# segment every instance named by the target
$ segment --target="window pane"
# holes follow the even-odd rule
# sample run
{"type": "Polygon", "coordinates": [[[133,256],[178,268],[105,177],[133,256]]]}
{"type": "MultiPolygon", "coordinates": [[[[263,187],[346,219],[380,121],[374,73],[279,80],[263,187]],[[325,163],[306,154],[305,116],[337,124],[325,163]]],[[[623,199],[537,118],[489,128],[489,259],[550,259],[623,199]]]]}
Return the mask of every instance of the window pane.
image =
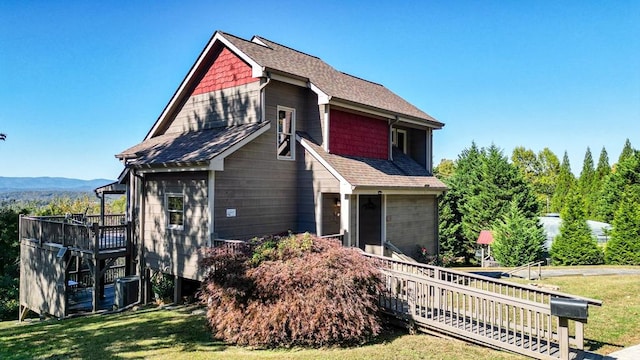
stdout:
{"type": "Polygon", "coordinates": [[[181,212],[170,212],[169,215],[169,224],[172,225],[177,225],[182,226],[183,224],[183,213],[181,212]]]}
{"type": "Polygon", "coordinates": [[[280,111],[280,113],[278,123],[278,132],[288,134],[292,133],[291,132],[291,124],[292,116],[291,112],[287,111],[280,111]]]}
{"type": "Polygon", "coordinates": [[[291,157],[291,136],[289,135],[285,135],[281,134],[279,137],[278,148],[278,156],[285,157],[291,157]]]}
{"type": "Polygon", "coordinates": [[[168,196],[168,208],[171,212],[171,210],[175,210],[182,211],[183,209],[183,197],[172,196],[168,196]]]}

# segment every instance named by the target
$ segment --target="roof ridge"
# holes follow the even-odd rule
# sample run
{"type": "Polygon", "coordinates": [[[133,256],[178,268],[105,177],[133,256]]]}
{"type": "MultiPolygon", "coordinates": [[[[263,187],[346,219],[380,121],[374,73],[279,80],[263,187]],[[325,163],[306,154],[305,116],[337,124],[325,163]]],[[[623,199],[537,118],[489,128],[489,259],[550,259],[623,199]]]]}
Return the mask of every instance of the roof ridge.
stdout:
{"type": "Polygon", "coordinates": [[[222,35],[231,37],[233,38],[249,44],[256,45],[267,48],[274,50],[273,49],[269,47],[259,43],[251,41],[235,35],[221,31],[219,31],[222,35]]]}
{"type": "Polygon", "coordinates": [[[314,58],[322,61],[322,59],[317,56],[306,53],[296,49],[290,47],[271,40],[265,38],[258,35],[254,35],[254,38],[258,38],[259,39],[279,46],[300,54],[314,58]]]}
{"type": "Polygon", "coordinates": [[[385,86],[379,83],[362,78],[348,73],[337,70],[339,72],[344,75],[360,80],[376,85],[383,87],[385,86]]]}

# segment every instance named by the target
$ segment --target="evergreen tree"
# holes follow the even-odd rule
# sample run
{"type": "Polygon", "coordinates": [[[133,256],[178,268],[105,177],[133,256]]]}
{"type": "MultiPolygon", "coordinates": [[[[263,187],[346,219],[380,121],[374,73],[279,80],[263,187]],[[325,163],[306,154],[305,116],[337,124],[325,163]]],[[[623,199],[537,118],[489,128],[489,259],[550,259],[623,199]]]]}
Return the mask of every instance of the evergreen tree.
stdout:
{"type": "Polygon", "coordinates": [[[518,207],[518,203],[515,199],[510,204],[508,211],[504,214],[500,220],[495,223],[493,229],[494,241],[492,245],[492,253],[497,261],[503,266],[519,266],[536,261],[542,258],[543,250],[543,246],[546,239],[543,229],[537,218],[527,218],[518,207]]]}
{"type": "Polygon", "coordinates": [[[453,258],[464,257],[467,262],[474,256],[474,247],[470,247],[468,241],[465,240],[462,231],[462,215],[461,208],[465,201],[469,198],[471,189],[471,184],[478,181],[478,175],[482,156],[482,150],[473,142],[469,149],[464,149],[458,157],[452,176],[442,179],[449,189],[444,195],[439,198],[440,221],[439,226],[440,254],[444,256],[453,258]]]}
{"type": "Polygon", "coordinates": [[[612,171],[605,179],[599,193],[597,212],[597,216],[600,220],[608,223],[612,223],[616,211],[619,207],[620,201],[624,194],[630,194],[640,191],[640,152],[632,149],[630,154],[623,157],[621,162],[616,164],[615,171],[612,171]]]}
{"type": "Polygon", "coordinates": [[[611,235],[611,239],[607,243],[605,253],[605,259],[608,264],[627,265],[640,265],[640,209],[637,204],[640,200],[640,194],[625,193],[615,214],[611,235]]]}
{"type": "Polygon", "coordinates": [[[481,158],[478,180],[468,185],[470,190],[466,199],[461,206],[462,220],[462,233],[470,248],[475,249],[477,237],[481,230],[491,229],[494,223],[507,211],[510,202],[515,200],[519,208],[527,218],[535,217],[538,213],[538,204],[531,188],[517,168],[510,163],[497,146],[491,145],[484,153],[484,157],[481,158]]]}
{"type": "Polygon", "coordinates": [[[583,209],[584,205],[581,197],[577,190],[572,190],[566,198],[566,205],[561,213],[562,223],[560,229],[560,233],[553,241],[550,251],[551,258],[554,265],[583,265],[600,264],[603,260],[603,255],[591,233],[590,229],[587,225],[583,209]]]}
{"type": "Polygon", "coordinates": [[[590,210],[589,218],[601,221],[605,220],[599,216],[600,212],[601,212],[599,208],[600,204],[599,197],[600,199],[600,194],[607,178],[611,172],[608,156],[606,149],[603,147],[600,154],[598,164],[595,171],[594,179],[593,188],[589,196],[589,201],[592,206],[590,210]]]}
{"type": "Polygon", "coordinates": [[[578,180],[578,189],[583,201],[585,208],[584,214],[587,219],[593,211],[595,207],[591,201],[593,197],[592,195],[594,190],[595,172],[592,154],[589,147],[587,147],[583,163],[583,167],[578,180]]]}
{"type": "Polygon", "coordinates": [[[634,151],[628,138],[627,138],[624,145],[620,155],[619,156],[617,163],[621,163],[622,162],[629,157],[632,156],[634,151]]]}
{"type": "Polygon", "coordinates": [[[551,210],[554,212],[561,212],[565,204],[565,200],[568,195],[575,185],[576,180],[571,170],[570,164],[567,152],[565,151],[561,165],[558,174],[556,184],[551,203],[551,210]]]}
{"type": "Polygon", "coordinates": [[[461,215],[457,210],[457,206],[459,199],[456,195],[455,191],[450,190],[439,198],[439,235],[440,255],[449,258],[466,257],[465,245],[461,233],[461,215]]]}

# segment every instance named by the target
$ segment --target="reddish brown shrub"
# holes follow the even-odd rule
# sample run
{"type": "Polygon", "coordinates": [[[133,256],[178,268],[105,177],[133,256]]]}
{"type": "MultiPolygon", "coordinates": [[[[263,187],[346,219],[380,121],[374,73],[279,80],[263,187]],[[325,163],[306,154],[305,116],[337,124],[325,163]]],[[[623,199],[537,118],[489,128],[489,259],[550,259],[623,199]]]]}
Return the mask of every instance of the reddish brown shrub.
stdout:
{"type": "Polygon", "coordinates": [[[306,346],[345,345],[361,343],[378,334],[381,329],[378,313],[377,300],[381,285],[381,278],[376,267],[356,250],[342,247],[337,241],[304,234],[275,239],[267,239],[239,249],[209,249],[201,265],[207,267],[208,275],[201,292],[201,298],[208,306],[207,319],[215,337],[237,344],[268,347],[301,345],[306,346]]]}

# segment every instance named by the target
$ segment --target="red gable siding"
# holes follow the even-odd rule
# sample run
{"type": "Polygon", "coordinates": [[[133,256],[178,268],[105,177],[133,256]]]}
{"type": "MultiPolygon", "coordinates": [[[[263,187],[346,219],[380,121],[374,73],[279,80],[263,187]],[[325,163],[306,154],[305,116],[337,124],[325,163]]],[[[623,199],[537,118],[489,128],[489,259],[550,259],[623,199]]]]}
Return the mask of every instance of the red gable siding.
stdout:
{"type": "Polygon", "coordinates": [[[197,95],[223,89],[245,84],[260,80],[257,78],[252,78],[252,71],[250,66],[225,47],[218,56],[196,88],[191,95],[197,95]]]}
{"type": "Polygon", "coordinates": [[[334,154],[352,156],[356,156],[369,158],[388,159],[388,154],[389,128],[387,122],[377,119],[369,118],[365,116],[334,110],[330,110],[330,119],[329,142],[330,152],[334,154]]]}

